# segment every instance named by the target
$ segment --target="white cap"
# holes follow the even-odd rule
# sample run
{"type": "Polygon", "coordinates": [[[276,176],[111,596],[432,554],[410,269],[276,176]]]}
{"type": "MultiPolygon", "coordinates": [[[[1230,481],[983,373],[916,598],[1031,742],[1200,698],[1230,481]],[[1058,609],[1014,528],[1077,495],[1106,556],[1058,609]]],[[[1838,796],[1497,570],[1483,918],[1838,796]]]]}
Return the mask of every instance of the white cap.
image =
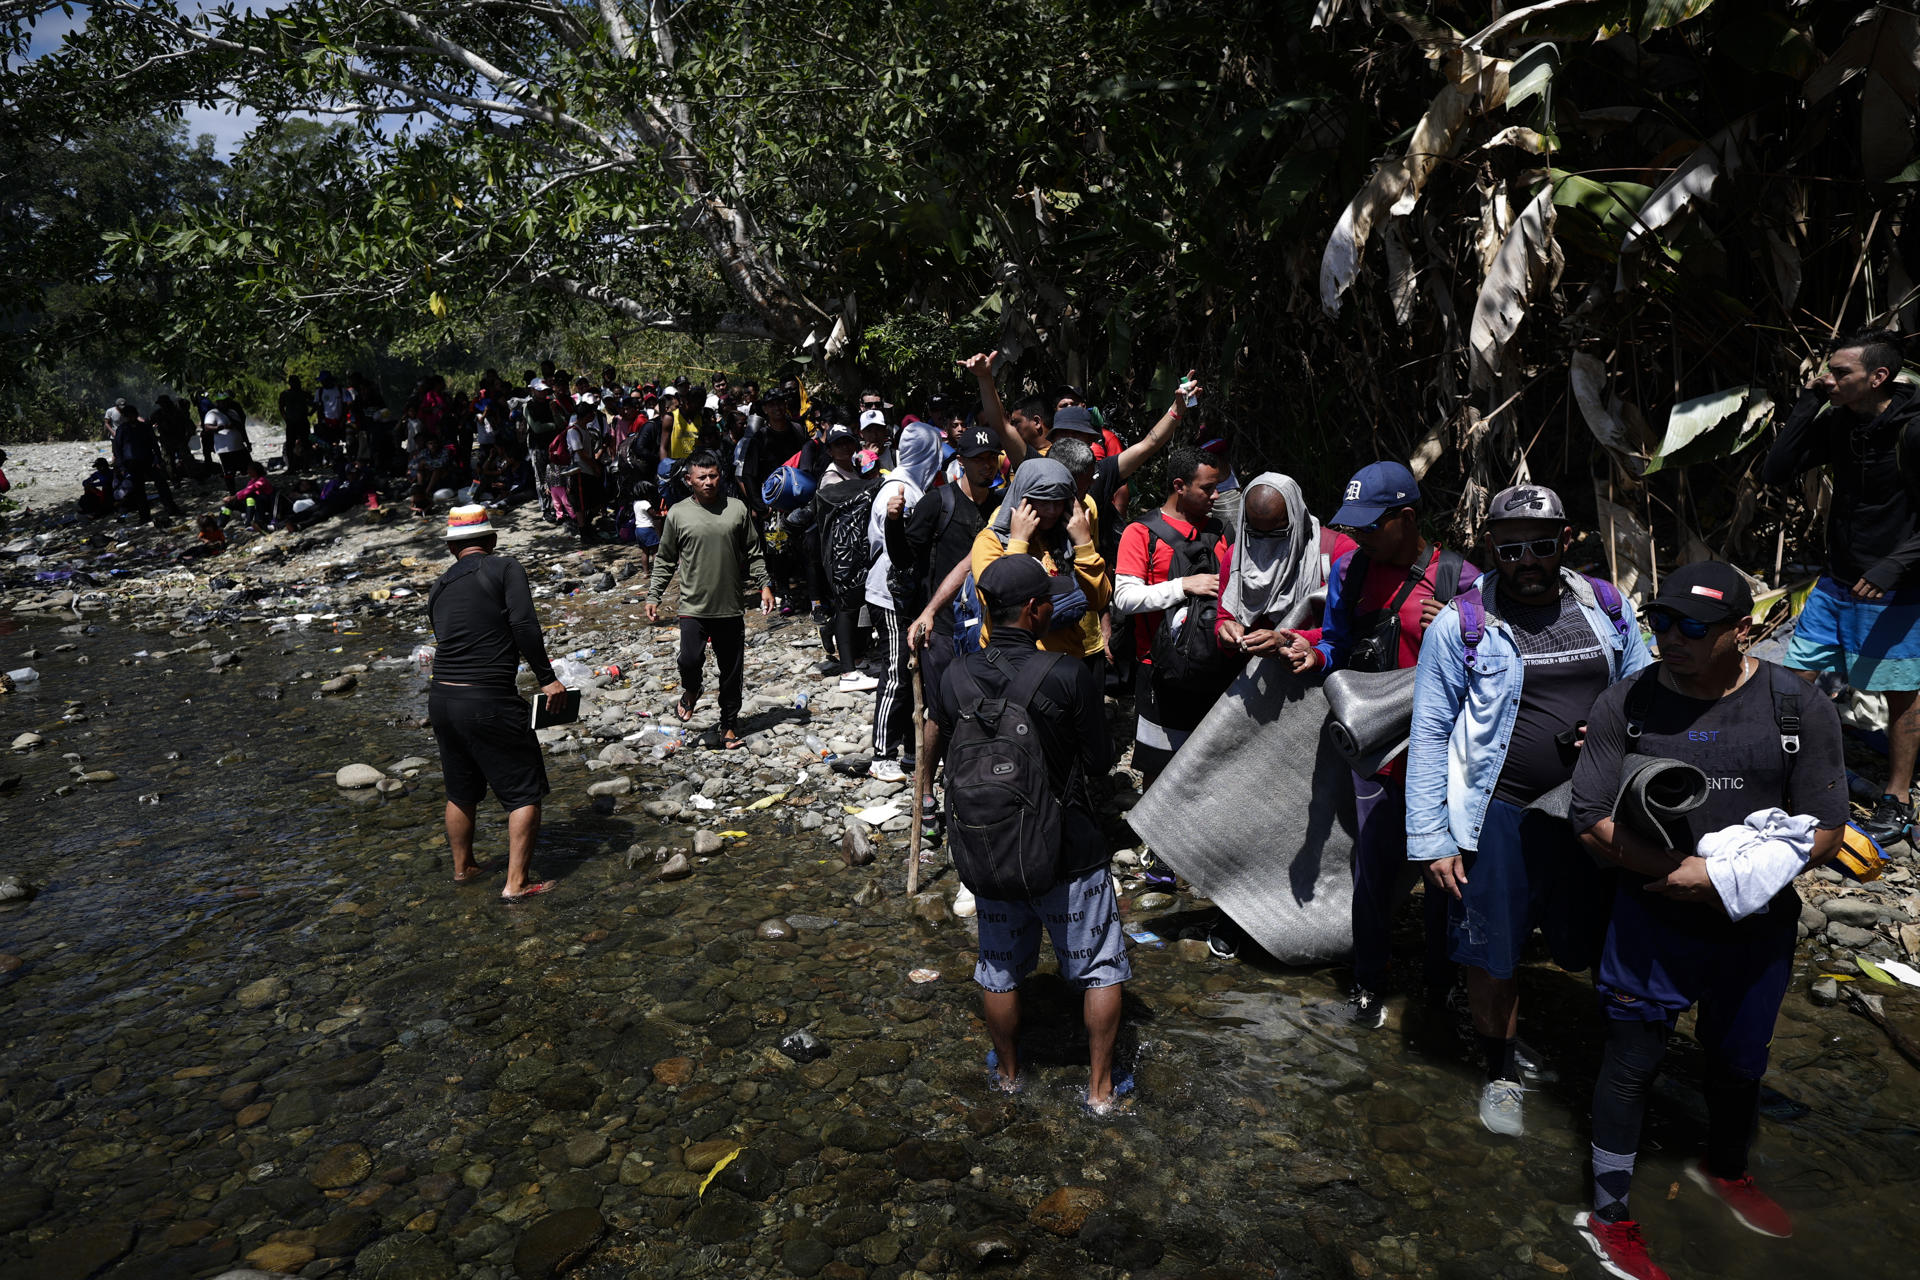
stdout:
{"type": "Polygon", "coordinates": [[[859,419],[859,425],[862,430],[870,426],[886,426],[887,422],[884,412],[877,409],[869,409],[861,413],[859,419]]]}
{"type": "Polygon", "coordinates": [[[669,396],[678,396],[679,392],[676,386],[669,385],[661,389],[658,394],[662,398],[669,396]]]}

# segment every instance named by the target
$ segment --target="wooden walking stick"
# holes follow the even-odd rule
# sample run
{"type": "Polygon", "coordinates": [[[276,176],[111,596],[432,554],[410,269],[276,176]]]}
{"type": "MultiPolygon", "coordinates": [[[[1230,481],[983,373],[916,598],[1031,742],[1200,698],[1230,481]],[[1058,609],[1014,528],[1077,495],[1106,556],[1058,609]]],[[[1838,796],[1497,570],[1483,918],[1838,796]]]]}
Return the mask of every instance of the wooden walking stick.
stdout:
{"type": "Polygon", "coordinates": [[[910,897],[918,892],[919,858],[922,839],[923,810],[929,764],[924,746],[924,700],[921,680],[922,670],[917,651],[910,654],[910,681],[913,693],[912,739],[915,751],[913,799],[910,833],[907,890],[910,897]]]}

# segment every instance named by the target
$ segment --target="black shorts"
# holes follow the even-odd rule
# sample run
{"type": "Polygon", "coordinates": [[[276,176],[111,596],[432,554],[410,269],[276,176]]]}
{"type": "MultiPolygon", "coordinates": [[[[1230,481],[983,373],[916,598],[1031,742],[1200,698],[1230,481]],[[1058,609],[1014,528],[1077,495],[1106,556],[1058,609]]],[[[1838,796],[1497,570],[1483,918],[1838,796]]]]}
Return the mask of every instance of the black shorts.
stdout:
{"type": "Polygon", "coordinates": [[[476,806],[490,788],[508,811],[538,803],[550,789],[540,744],[530,726],[531,705],[510,690],[434,684],[429,691],[429,717],[439,749],[448,801],[463,809],[476,806]]]}

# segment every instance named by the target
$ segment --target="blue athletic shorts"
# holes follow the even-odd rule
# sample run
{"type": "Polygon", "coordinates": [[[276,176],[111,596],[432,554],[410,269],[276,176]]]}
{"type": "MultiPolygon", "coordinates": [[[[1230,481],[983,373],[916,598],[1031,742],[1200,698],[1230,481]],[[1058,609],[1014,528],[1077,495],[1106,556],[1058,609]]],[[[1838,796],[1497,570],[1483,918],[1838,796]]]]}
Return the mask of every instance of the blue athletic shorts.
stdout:
{"type": "Polygon", "coordinates": [[[1895,591],[1877,601],[1853,597],[1849,587],[1825,575],[1818,580],[1798,618],[1783,665],[1791,669],[1839,672],[1851,687],[1865,691],[1920,691],[1920,590],[1895,591]]]}
{"type": "Polygon", "coordinates": [[[1052,942],[1063,980],[1082,989],[1112,986],[1132,978],[1113,884],[1104,865],[1057,884],[1039,899],[1010,902],[978,898],[979,960],[973,978],[985,991],[1000,993],[1013,991],[1036,968],[1042,923],[1052,942]]]}
{"type": "Polygon", "coordinates": [[[1611,872],[1598,869],[1565,820],[1491,798],[1482,827],[1478,851],[1463,852],[1463,870],[1467,878],[1460,901],[1448,898],[1449,957],[1456,963],[1483,970],[1498,980],[1512,977],[1532,929],[1539,927],[1555,963],[1570,971],[1591,967],[1598,955],[1613,889],[1611,872]]]}
{"type": "Polygon", "coordinates": [[[1746,1079],[1763,1077],[1778,1013],[1791,978],[1796,934],[1789,920],[1778,927],[1729,930],[1717,935],[1695,935],[1663,924],[1644,901],[1644,892],[1634,887],[1619,888],[1594,984],[1607,1016],[1618,1019],[1674,1022],[1689,1006],[1699,1005],[1694,1034],[1701,1047],[1746,1079]]]}

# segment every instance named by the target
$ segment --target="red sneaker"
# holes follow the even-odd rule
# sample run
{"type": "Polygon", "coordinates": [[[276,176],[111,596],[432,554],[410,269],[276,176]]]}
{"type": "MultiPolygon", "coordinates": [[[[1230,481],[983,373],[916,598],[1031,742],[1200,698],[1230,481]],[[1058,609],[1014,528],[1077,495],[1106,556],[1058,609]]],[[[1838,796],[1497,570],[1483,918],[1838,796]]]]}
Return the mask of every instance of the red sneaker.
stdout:
{"type": "Polygon", "coordinates": [[[1573,1220],[1582,1240],[1591,1248],[1605,1271],[1624,1280],[1670,1280],[1668,1273],[1650,1259],[1638,1222],[1630,1220],[1609,1223],[1587,1212],[1580,1212],[1573,1220]]]}
{"type": "Polygon", "coordinates": [[[1690,1179],[1716,1196],[1729,1210],[1740,1224],[1759,1234],[1776,1238],[1789,1238],[1793,1234],[1790,1216],[1778,1203],[1757,1188],[1751,1176],[1746,1174],[1737,1179],[1723,1179],[1711,1174],[1700,1160],[1688,1163],[1685,1170],[1690,1179]]]}

